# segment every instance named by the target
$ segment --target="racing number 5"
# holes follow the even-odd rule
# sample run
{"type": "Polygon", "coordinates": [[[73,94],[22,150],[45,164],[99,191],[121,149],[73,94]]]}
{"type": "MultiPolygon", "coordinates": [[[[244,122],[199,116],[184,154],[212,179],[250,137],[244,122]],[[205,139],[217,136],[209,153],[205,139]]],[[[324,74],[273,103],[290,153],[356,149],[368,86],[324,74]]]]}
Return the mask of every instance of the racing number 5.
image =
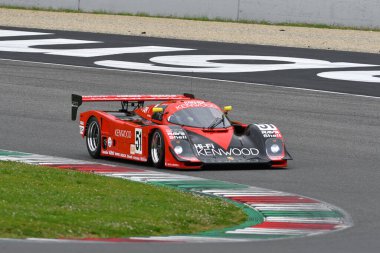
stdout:
{"type": "Polygon", "coordinates": [[[135,153],[138,154],[142,154],[142,129],[140,128],[136,128],[135,131],[135,153]]]}

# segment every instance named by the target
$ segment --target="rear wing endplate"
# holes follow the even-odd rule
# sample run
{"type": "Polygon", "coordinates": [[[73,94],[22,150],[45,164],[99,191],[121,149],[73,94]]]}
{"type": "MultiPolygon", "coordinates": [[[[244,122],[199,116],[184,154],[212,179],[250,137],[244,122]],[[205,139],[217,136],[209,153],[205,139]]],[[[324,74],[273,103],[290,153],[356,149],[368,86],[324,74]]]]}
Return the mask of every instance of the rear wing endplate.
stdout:
{"type": "Polygon", "coordinates": [[[156,101],[161,101],[180,100],[184,100],[195,99],[193,94],[184,93],[183,95],[111,95],[103,96],[105,95],[87,96],[83,96],[72,94],[72,120],[75,121],[76,119],[77,113],[79,106],[81,106],[83,102],[113,102],[117,101],[126,102],[133,102],[156,101]]]}

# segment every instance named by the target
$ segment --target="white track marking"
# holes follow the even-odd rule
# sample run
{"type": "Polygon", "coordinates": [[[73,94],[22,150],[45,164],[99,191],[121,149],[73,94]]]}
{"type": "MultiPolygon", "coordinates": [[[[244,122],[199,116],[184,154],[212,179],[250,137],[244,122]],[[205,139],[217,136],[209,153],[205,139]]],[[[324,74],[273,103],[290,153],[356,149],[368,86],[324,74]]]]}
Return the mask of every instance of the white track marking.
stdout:
{"type": "Polygon", "coordinates": [[[283,196],[292,195],[284,192],[274,191],[258,188],[252,188],[250,187],[246,189],[233,190],[229,191],[223,190],[214,190],[216,189],[209,190],[205,190],[201,191],[204,193],[208,193],[220,196],[226,197],[247,196],[283,196]]]}
{"type": "Polygon", "coordinates": [[[341,80],[348,81],[364,82],[373,83],[379,83],[380,85],[380,70],[375,70],[373,71],[339,71],[325,72],[317,74],[320,77],[331,79],[341,80]]]}
{"type": "MultiPolygon", "coordinates": [[[[182,180],[191,180],[186,177],[170,176],[146,176],[144,177],[132,176],[125,174],[121,174],[117,175],[113,174],[108,174],[107,176],[126,179],[133,181],[144,182],[157,181],[161,181],[161,182],[165,181],[182,180]]],[[[191,179],[194,180],[200,180],[198,179],[191,179]]]]}
{"type": "MultiPolygon", "coordinates": [[[[252,241],[251,239],[225,238],[193,236],[171,236],[163,237],[156,236],[158,237],[128,237],[126,241],[127,243],[129,239],[137,241],[141,241],[141,243],[145,243],[147,241],[152,242],[150,241],[163,242],[176,242],[199,243],[204,243],[211,242],[209,243],[228,242],[247,242],[252,241]]],[[[45,243],[45,242],[64,243],[73,243],[73,241],[83,243],[115,243],[112,241],[108,241],[105,239],[99,238],[99,240],[86,240],[64,239],[58,239],[36,238],[16,239],[0,238],[0,241],[16,241],[23,242],[24,240],[45,243]]],[[[122,239],[124,238],[119,238],[122,239]]]]}
{"type": "Polygon", "coordinates": [[[233,194],[221,194],[217,193],[213,194],[216,195],[230,198],[231,197],[236,197],[243,196],[241,197],[248,196],[287,196],[291,194],[281,192],[283,193],[276,192],[272,193],[273,192],[253,192],[251,193],[233,194]]]}
{"type": "Polygon", "coordinates": [[[191,179],[193,178],[181,177],[175,177],[171,178],[165,178],[159,179],[161,178],[149,179],[145,180],[148,182],[153,181],[158,182],[162,182],[176,180],[182,180],[191,181],[200,180],[199,178],[195,178],[191,179]]]}
{"type": "Polygon", "coordinates": [[[53,33],[46,33],[36,32],[22,31],[10,30],[6,30],[0,29],[0,38],[3,37],[10,37],[27,36],[44,35],[49,35],[53,33]]]}
{"type": "Polygon", "coordinates": [[[259,205],[261,204],[257,204],[253,205],[249,205],[256,209],[262,211],[332,211],[330,210],[332,209],[325,205],[319,204],[292,204],[288,205],[278,204],[275,205],[271,204],[259,205]]]}
{"type": "MultiPolygon", "coordinates": [[[[149,59],[151,63],[145,63],[125,61],[108,60],[97,61],[93,64],[114,68],[142,71],[178,72],[191,73],[231,73],[254,72],[272,71],[281,70],[313,69],[349,68],[356,67],[375,67],[380,65],[340,62],[331,62],[323,60],[304,58],[273,56],[237,55],[171,55],[167,56],[157,56],[149,59]],[[225,61],[227,60],[273,61],[278,62],[277,64],[252,64],[222,63],[216,61],[225,61]],[[153,65],[154,63],[162,64],[170,66],[153,65]]],[[[99,48],[71,49],[48,49],[32,48],[37,46],[74,44],[105,43],[101,41],[91,41],[56,38],[58,39],[16,40],[0,41],[0,51],[28,53],[42,53],[46,54],[86,58],[121,54],[140,53],[165,52],[196,50],[196,49],[169,47],[151,46],[123,47],[99,48]]],[[[317,74],[319,77],[339,80],[350,81],[376,83],[380,83],[379,71],[335,71],[333,72],[325,72],[317,74]]],[[[55,34],[25,31],[8,30],[0,29],[0,37],[4,37],[42,35],[55,34]]]]}
{"type": "Polygon", "coordinates": [[[175,174],[151,173],[137,173],[131,172],[133,173],[125,172],[120,172],[115,173],[111,172],[101,172],[98,174],[108,174],[109,176],[122,177],[140,178],[145,179],[156,179],[175,178],[189,178],[200,180],[204,180],[206,179],[191,177],[183,176],[175,174]]]}
{"type": "MultiPolygon", "coordinates": [[[[263,192],[267,192],[266,189],[257,187],[247,187],[249,188],[241,189],[235,189],[237,190],[231,189],[233,190],[227,189],[218,189],[204,190],[204,192],[207,192],[219,194],[237,194],[250,193],[263,192]]],[[[270,191],[273,193],[279,193],[279,191],[270,191]]]]}
{"type": "Polygon", "coordinates": [[[14,161],[27,163],[34,164],[48,165],[67,164],[91,164],[91,162],[75,160],[71,159],[62,158],[54,157],[39,155],[30,155],[23,157],[19,157],[15,156],[15,157],[10,156],[8,157],[4,157],[0,156],[0,160],[7,161],[14,161]]]}
{"type": "Polygon", "coordinates": [[[174,236],[162,237],[156,236],[158,237],[132,237],[129,239],[141,240],[166,241],[180,241],[193,242],[191,243],[198,242],[236,242],[251,241],[248,239],[240,239],[230,238],[232,239],[226,238],[220,238],[191,236],[174,236]]]}
{"type": "Polygon", "coordinates": [[[89,69],[109,71],[123,72],[138,73],[149,75],[165,76],[174,77],[178,77],[192,79],[204,80],[209,81],[213,81],[229,83],[238,84],[243,84],[263,87],[267,87],[280,89],[284,89],[312,92],[330,94],[337,95],[358,97],[362,98],[373,99],[380,99],[380,97],[364,95],[355,94],[339,92],[330,91],[313,89],[304,88],[288,86],[282,86],[260,83],[256,83],[237,81],[219,79],[198,77],[187,76],[181,75],[161,73],[155,73],[142,71],[115,69],[97,67],[81,66],[71,65],[65,64],[49,63],[19,60],[0,58],[0,61],[8,61],[15,62],[30,63],[44,65],[48,65],[64,67],[77,68],[89,69]]]}
{"type": "Polygon", "coordinates": [[[281,193],[275,192],[274,193],[270,192],[252,192],[252,193],[234,194],[219,194],[215,193],[214,195],[222,196],[226,198],[240,197],[246,197],[253,196],[251,197],[269,196],[286,196],[290,195],[290,194],[282,192],[281,193]]]}
{"type": "Polygon", "coordinates": [[[225,233],[230,234],[252,234],[273,235],[313,235],[317,234],[324,233],[327,231],[325,230],[317,230],[315,229],[311,230],[307,230],[285,229],[265,228],[246,228],[244,229],[240,229],[233,231],[229,231],[225,233]]]}
{"type": "Polygon", "coordinates": [[[266,217],[265,219],[266,221],[275,222],[282,222],[301,223],[321,223],[336,224],[340,224],[342,223],[342,219],[340,218],[329,218],[319,217],[313,218],[293,217],[266,217]]]}
{"type": "Polygon", "coordinates": [[[170,52],[195,50],[196,49],[182,48],[170,47],[152,46],[140,46],[136,47],[126,47],[104,48],[78,49],[64,50],[56,50],[47,54],[56,55],[66,56],[79,57],[94,57],[114,55],[123,54],[147,53],[170,52]]]}
{"type": "Polygon", "coordinates": [[[93,43],[100,43],[102,42],[92,41],[80,40],[68,39],[59,38],[55,39],[50,39],[28,40],[12,40],[0,41],[0,51],[7,52],[30,53],[50,53],[59,52],[59,49],[49,49],[31,48],[36,46],[65,45],[90,44],[93,43]]]}
{"type": "Polygon", "coordinates": [[[29,241],[44,242],[51,242],[68,243],[72,243],[72,240],[68,239],[55,239],[39,238],[27,238],[25,239],[29,241]]]}
{"type": "Polygon", "coordinates": [[[362,64],[341,62],[332,62],[321,60],[302,58],[289,57],[267,56],[243,55],[175,55],[173,56],[160,56],[151,58],[150,61],[156,63],[168,65],[173,65],[176,67],[171,67],[156,65],[149,63],[130,62],[126,61],[108,60],[96,61],[95,64],[102,66],[116,68],[138,70],[154,71],[173,72],[202,73],[231,73],[254,72],[259,72],[283,70],[314,69],[344,68],[361,67],[371,67],[379,65],[362,64]],[[275,64],[248,64],[226,63],[219,63],[213,61],[224,61],[227,60],[240,60],[263,61],[273,61],[278,62],[275,64]]]}
{"type": "MultiPolygon", "coordinates": [[[[14,159],[18,161],[30,163],[54,164],[92,164],[94,165],[98,163],[79,160],[74,159],[57,157],[51,156],[34,154],[30,154],[26,153],[25,156],[8,156],[10,159],[14,159]]],[[[7,160],[7,156],[1,156],[0,155],[0,160],[2,159],[7,160]]]]}

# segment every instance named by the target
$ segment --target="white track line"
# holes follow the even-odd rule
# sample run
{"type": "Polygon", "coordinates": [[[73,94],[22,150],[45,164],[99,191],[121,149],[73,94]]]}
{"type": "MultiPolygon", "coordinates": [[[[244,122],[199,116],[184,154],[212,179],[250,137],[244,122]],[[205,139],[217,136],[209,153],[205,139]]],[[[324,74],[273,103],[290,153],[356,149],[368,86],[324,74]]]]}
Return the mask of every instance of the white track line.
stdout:
{"type": "Polygon", "coordinates": [[[266,228],[247,228],[243,229],[238,229],[234,231],[228,231],[225,233],[230,234],[252,234],[273,235],[312,235],[327,232],[324,230],[319,230],[315,229],[311,230],[306,230],[298,229],[300,230],[292,229],[286,229],[266,228]]]}
{"type": "Polygon", "coordinates": [[[262,211],[332,211],[332,209],[324,205],[320,205],[322,204],[318,205],[288,205],[290,206],[282,205],[269,205],[265,206],[249,205],[252,207],[257,210],[262,211]]]}
{"type": "Polygon", "coordinates": [[[157,242],[164,241],[175,241],[184,242],[182,241],[191,242],[237,242],[250,241],[250,239],[234,238],[216,238],[210,237],[190,236],[172,236],[162,237],[158,236],[156,237],[129,237],[130,239],[146,241],[146,240],[159,241],[157,242]]]}
{"type": "Polygon", "coordinates": [[[340,218],[332,218],[318,217],[314,218],[296,217],[267,217],[266,216],[265,221],[276,222],[282,222],[301,223],[323,223],[336,224],[340,224],[342,223],[342,219],[340,218]]]}

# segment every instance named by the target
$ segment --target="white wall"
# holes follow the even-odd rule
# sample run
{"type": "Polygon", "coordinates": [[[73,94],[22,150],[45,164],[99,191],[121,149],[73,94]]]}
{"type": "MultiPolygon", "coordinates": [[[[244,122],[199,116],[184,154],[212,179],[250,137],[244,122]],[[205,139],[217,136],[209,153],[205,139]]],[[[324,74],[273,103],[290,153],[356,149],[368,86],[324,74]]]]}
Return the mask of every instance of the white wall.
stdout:
{"type": "Polygon", "coordinates": [[[36,7],[47,8],[60,9],[64,9],[77,10],[79,5],[79,0],[0,0],[0,5],[18,6],[23,7],[36,7]]]}
{"type": "Polygon", "coordinates": [[[89,11],[103,11],[113,13],[145,13],[150,15],[165,16],[190,17],[200,17],[217,18],[237,20],[243,20],[264,21],[277,23],[281,22],[321,24],[373,28],[380,28],[380,0],[0,0],[0,5],[7,5],[31,7],[58,8],[89,11]]]}
{"type": "Polygon", "coordinates": [[[275,22],[308,23],[315,23],[333,25],[364,27],[376,27],[380,28],[380,0],[240,0],[240,19],[275,22]]]}
{"type": "Polygon", "coordinates": [[[86,11],[103,10],[117,13],[126,12],[135,14],[138,13],[147,13],[151,15],[173,16],[182,17],[203,17],[216,18],[220,17],[226,19],[236,19],[238,8],[238,0],[80,0],[80,9],[86,11]]]}

